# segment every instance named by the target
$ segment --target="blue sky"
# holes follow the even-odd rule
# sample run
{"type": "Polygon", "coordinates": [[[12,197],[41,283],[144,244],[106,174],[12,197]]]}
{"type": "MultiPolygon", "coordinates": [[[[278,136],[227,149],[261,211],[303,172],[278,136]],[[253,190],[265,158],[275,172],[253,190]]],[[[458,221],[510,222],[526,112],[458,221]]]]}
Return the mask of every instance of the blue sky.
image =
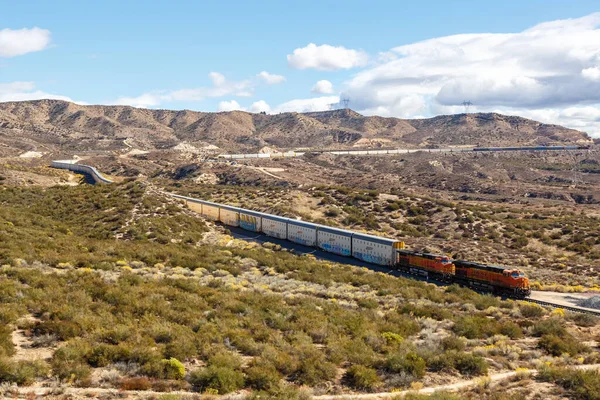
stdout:
{"type": "Polygon", "coordinates": [[[600,58],[589,49],[599,47],[598,32],[600,4],[596,1],[532,0],[494,2],[486,1],[313,1],[293,2],[109,1],[95,2],[69,1],[0,1],[0,101],[48,97],[65,98],[88,104],[127,104],[146,107],[208,111],[242,109],[273,112],[327,109],[340,95],[350,97],[351,107],[366,114],[405,117],[415,117],[462,111],[461,100],[472,100],[476,111],[500,111],[567,125],[600,134],[598,106],[600,93],[600,58]],[[544,39],[522,32],[553,20],[557,24],[539,30],[544,39]],[[564,60],[571,52],[569,41],[581,45],[575,61],[566,66],[564,60]],[[478,59],[489,48],[495,50],[485,61],[478,59]],[[477,34],[472,38],[455,37],[461,34],[477,34]],[[565,41],[554,53],[554,42],[565,41]],[[20,31],[37,27],[44,31],[20,31]]]}

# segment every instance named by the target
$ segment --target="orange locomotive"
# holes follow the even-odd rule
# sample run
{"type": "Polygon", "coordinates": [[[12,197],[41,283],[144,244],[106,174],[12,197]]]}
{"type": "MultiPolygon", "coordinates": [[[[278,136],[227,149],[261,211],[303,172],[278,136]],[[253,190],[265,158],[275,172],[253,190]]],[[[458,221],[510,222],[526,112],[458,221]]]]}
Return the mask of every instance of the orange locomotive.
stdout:
{"type": "Polygon", "coordinates": [[[499,294],[506,294],[518,297],[526,297],[530,295],[531,291],[528,279],[522,271],[498,266],[493,266],[460,260],[454,260],[455,272],[455,281],[465,284],[472,288],[484,290],[499,294]]]}
{"type": "Polygon", "coordinates": [[[446,256],[403,250],[397,250],[398,260],[398,265],[400,269],[420,275],[436,277],[436,278],[447,281],[452,281],[455,274],[455,268],[450,258],[446,256]]]}

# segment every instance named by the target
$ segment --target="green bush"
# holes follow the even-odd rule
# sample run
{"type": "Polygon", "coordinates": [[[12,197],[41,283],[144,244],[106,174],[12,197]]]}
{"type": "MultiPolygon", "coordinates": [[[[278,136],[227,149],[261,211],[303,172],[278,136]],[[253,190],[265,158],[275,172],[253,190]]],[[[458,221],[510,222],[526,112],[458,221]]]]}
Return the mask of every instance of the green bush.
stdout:
{"type": "Polygon", "coordinates": [[[360,365],[353,365],[348,369],[344,375],[344,380],[348,386],[357,389],[372,391],[380,382],[380,379],[375,370],[371,368],[360,365]]]}
{"type": "Polygon", "coordinates": [[[558,318],[551,318],[544,320],[540,321],[534,325],[532,333],[536,336],[541,337],[539,336],[548,335],[563,336],[567,334],[566,329],[562,320],[558,318]]]}
{"type": "Polygon", "coordinates": [[[164,373],[164,377],[167,379],[179,380],[184,378],[185,374],[185,368],[183,364],[178,360],[174,358],[169,358],[171,359],[166,359],[162,360],[163,369],[164,373]]]}
{"type": "Polygon", "coordinates": [[[597,325],[599,320],[597,316],[590,314],[586,313],[568,312],[567,317],[577,325],[583,327],[591,327],[597,325]]]}
{"type": "Polygon", "coordinates": [[[0,382],[8,382],[23,386],[27,386],[33,384],[38,377],[45,377],[49,371],[48,367],[44,362],[38,361],[13,361],[7,358],[0,358],[0,382]]]}
{"type": "Polygon", "coordinates": [[[463,351],[466,345],[465,340],[453,335],[451,335],[442,339],[441,344],[441,346],[444,351],[452,350],[463,351]]]}
{"type": "Polygon", "coordinates": [[[557,384],[566,389],[569,393],[569,398],[576,400],[596,400],[600,399],[600,373],[596,370],[589,370],[554,367],[543,366],[538,372],[537,379],[544,382],[549,382],[557,384]]]}
{"type": "Polygon", "coordinates": [[[267,362],[254,362],[246,371],[246,383],[254,389],[259,390],[271,391],[279,386],[281,378],[281,375],[273,365],[267,362]]]}
{"type": "Polygon", "coordinates": [[[188,376],[188,381],[199,391],[204,391],[208,389],[213,389],[218,391],[218,394],[226,394],[240,389],[244,387],[244,377],[243,372],[226,367],[214,366],[209,366],[209,367],[193,371],[188,376]]]}
{"type": "Polygon", "coordinates": [[[454,359],[454,366],[461,374],[466,375],[483,375],[487,374],[488,367],[486,361],[482,357],[473,355],[469,353],[456,353],[454,359]]]}
{"type": "Polygon", "coordinates": [[[0,325],[0,356],[3,354],[7,356],[11,356],[15,353],[14,346],[12,339],[12,330],[9,326],[5,325],[0,325]]]}
{"type": "Polygon", "coordinates": [[[53,374],[62,380],[79,381],[88,378],[91,372],[90,368],[85,361],[90,352],[90,346],[86,343],[80,340],[76,340],[66,344],[55,351],[52,358],[51,363],[53,374]]]}
{"type": "Polygon", "coordinates": [[[468,339],[478,339],[490,337],[500,332],[501,326],[497,321],[483,316],[470,316],[462,316],[457,319],[452,329],[455,334],[465,337],[468,339]]]}
{"type": "Polygon", "coordinates": [[[405,355],[393,355],[387,358],[386,363],[386,369],[391,372],[397,373],[401,372],[405,372],[417,378],[421,378],[425,375],[426,367],[426,363],[424,359],[420,357],[414,352],[410,352],[405,355]]]}
{"type": "Polygon", "coordinates": [[[540,339],[537,346],[554,356],[559,356],[566,353],[572,356],[575,356],[581,353],[589,351],[589,348],[584,344],[574,338],[570,335],[566,335],[562,337],[557,336],[553,334],[545,334],[540,339]]]}
{"type": "Polygon", "coordinates": [[[527,303],[523,304],[520,304],[519,308],[522,316],[526,318],[537,318],[542,316],[545,314],[545,310],[540,306],[534,303],[527,303]]]}
{"type": "Polygon", "coordinates": [[[500,331],[501,334],[509,337],[512,339],[519,339],[523,337],[524,336],[523,331],[519,325],[511,321],[506,321],[502,323],[502,325],[500,331]]]}

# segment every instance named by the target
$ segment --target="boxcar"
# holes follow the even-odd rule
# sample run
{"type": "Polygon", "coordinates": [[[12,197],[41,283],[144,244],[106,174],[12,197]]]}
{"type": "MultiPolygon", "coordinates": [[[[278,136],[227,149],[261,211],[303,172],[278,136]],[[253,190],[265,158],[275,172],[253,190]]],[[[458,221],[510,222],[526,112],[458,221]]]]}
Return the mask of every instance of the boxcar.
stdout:
{"type": "Polygon", "coordinates": [[[239,226],[247,230],[255,232],[261,232],[262,228],[262,213],[257,212],[249,210],[241,209],[240,208],[239,226]]]}
{"type": "Polygon", "coordinates": [[[218,221],[219,220],[220,212],[220,206],[216,204],[207,202],[203,202],[202,205],[202,209],[201,214],[207,218],[214,221],[218,221]]]}
{"type": "Polygon", "coordinates": [[[352,232],[344,230],[323,226],[319,226],[317,232],[317,247],[323,250],[340,255],[347,256],[352,256],[352,232]]]}
{"type": "Polygon", "coordinates": [[[233,226],[239,226],[240,212],[239,208],[223,205],[219,205],[220,209],[219,221],[226,225],[233,226]]]}
{"type": "Polygon", "coordinates": [[[382,265],[394,265],[397,261],[396,249],[401,248],[401,242],[394,240],[365,234],[355,233],[352,236],[352,256],[361,260],[372,263],[382,265]]]}
{"type": "Polygon", "coordinates": [[[262,218],[262,232],[269,236],[281,239],[287,239],[288,218],[280,217],[272,215],[264,214],[262,218]]]}
{"type": "Polygon", "coordinates": [[[288,219],[287,235],[287,239],[293,242],[304,245],[313,247],[316,246],[317,238],[317,229],[318,225],[298,220],[288,219]]]}

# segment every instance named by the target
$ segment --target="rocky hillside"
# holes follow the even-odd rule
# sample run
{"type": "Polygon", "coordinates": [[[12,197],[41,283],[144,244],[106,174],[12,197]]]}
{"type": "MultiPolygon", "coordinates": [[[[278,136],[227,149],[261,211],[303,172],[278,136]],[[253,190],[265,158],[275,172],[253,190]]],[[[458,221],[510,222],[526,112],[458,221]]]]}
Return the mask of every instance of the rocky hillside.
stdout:
{"type": "Polygon", "coordinates": [[[142,109],[125,106],[85,106],[57,100],[41,100],[37,101],[0,103],[0,155],[24,151],[54,151],[113,150],[133,147],[144,150],[167,149],[182,143],[201,149],[219,147],[221,151],[256,151],[266,147],[284,149],[303,147],[416,147],[443,145],[508,145],[543,144],[559,142],[591,142],[587,134],[559,126],[545,124],[523,118],[496,114],[463,114],[415,120],[363,116],[349,109],[308,113],[285,113],[274,115],[253,114],[239,111],[216,113],[142,109]]]}

